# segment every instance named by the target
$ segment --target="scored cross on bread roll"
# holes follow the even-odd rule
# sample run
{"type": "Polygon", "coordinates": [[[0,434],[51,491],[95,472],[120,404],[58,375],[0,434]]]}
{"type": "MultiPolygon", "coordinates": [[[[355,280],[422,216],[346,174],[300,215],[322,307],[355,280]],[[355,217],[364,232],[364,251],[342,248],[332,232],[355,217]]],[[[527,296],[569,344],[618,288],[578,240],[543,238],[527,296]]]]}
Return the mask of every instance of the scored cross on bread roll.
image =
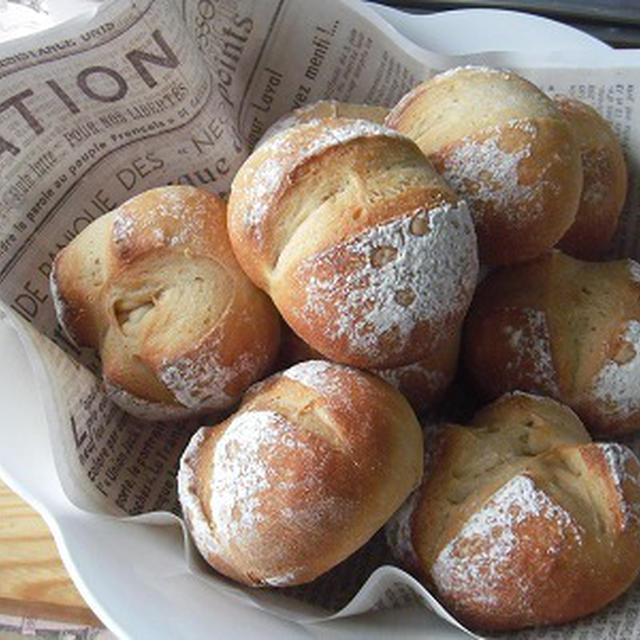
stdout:
{"type": "Polygon", "coordinates": [[[196,433],[182,456],[177,486],[184,516],[198,548],[210,565],[230,578],[251,586],[290,586],[309,582],[351,555],[375,534],[419,482],[422,474],[422,432],[406,400],[393,388],[370,374],[326,361],[305,361],[254,386],[246,395],[238,411],[216,427],[204,427],[196,433]]]}
{"type": "Polygon", "coordinates": [[[483,630],[504,631],[545,624],[560,624],[593,613],[616,598],[629,587],[640,571],[640,464],[630,449],[617,443],[593,443],[577,416],[570,409],[551,399],[518,393],[508,394],[476,414],[469,427],[446,425],[428,445],[424,483],[387,525],[387,538],[399,559],[435,589],[443,604],[464,623],[483,630]]]}
{"type": "Polygon", "coordinates": [[[481,263],[493,265],[509,264],[533,258],[555,245],[575,220],[582,184],[582,171],[579,147],[566,120],[546,95],[531,83],[512,72],[482,67],[458,67],[435,76],[410,91],[391,111],[385,122],[389,126],[411,137],[458,194],[467,200],[477,233],[481,263]]]}
{"type": "Polygon", "coordinates": [[[464,332],[462,361],[476,387],[488,398],[494,398],[507,391],[516,389],[549,395],[569,405],[582,419],[591,433],[606,437],[640,429],[640,265],[634,261],[586,262],[553,251],[527,263],[495,270],[480,284],[467,318],[464,332]]]}
{"type": "Polygon", "coordinates": [[[231,185],[228,222],[231,241],[238,260],[255,283],[268,292],[286,321],[305,342],[331,360],[366,368],[387,368],[408,364],[424,357],[459,328],[474,290],[478,267],[475,235],[466,206],[435,172],[416,146],[406,137],[371,122],[343,119],[324,119],[288,128],[259,147],[242,166],[231,185]]]}
{"type": "Polygon", "coordinates": [[[225,204],[219,197],[193,187],[171,186],[151,190],[134,197],[92,223],[56,256],[51,277],[51,287],[60,325],[77,344],[99,349],[107,391],[113,400],[130,413],[146,419],[170,419],[228,407],[236,402],[249,385],[266,374],[279,346],[279,317],[267,297],[246,278],[233,255],[226,231],[225,204]]]}

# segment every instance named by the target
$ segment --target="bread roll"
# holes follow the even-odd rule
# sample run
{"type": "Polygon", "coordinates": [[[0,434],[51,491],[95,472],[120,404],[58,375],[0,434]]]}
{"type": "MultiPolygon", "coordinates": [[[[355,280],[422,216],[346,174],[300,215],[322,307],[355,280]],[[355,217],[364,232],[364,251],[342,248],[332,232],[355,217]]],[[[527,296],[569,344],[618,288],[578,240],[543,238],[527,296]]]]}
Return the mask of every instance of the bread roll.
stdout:
{"type": "Polygon", "coordinates": [[[307,123],[317,119],[330,118],[339,118],[360,119],[382,124],[389,111],[386,107],[346,103],[333,100],[321,100],[295,109],[278,119],[264,134],[259,143],[259,145],[274,135],[292,126],[307,123]]]}
{"type": "Polygon", "coordinates": [[[131,199],[85,228],[55,259],[50,281],[59,323],[76,344],[99,348],[106,386],[113,400],[127,411],[142,418],[158,420],[177,418],[232,406],[248,386],[265,374],[278,350],[279,318],[268,298],[245,277],[233,255],[226,232],[225,203],[215,195],[190,187],[175,186],[153,189],[131,199]]]}
{"type": "Polygon", "coordinates": [[[435,76],[413,89],[390,112],[385,124],[412,138],[456,192],[468,202],[478,237],[480,262],[492,265],[510,264],[533,258],[555,245],[575,220],[582,185],[582,172],[579,149],[568,124],[549,98],[531,83],[511,72],[481,67],[460,67],[435,76]]]}
{"type": "Polygon", "coordinates": [[[595,612],[628,589],[640,570],[640,464],[629,448],[615,443],[591,443],[588,434],[571,410],[550,399],[516,393],[507,395],[477,414],[469,427],[446,425],[431,443],[423,484],[387,526],[387,537],[393,549],[437,594],[445,606],[464,623],[483,630],[511,631],[530,626],[564,623],[595,612]]]}
{"type": "Polygon", "coordinates": [[[214,428],[203,427],[195,435],[182,456],[177,486],[184,515],[199,550],[212,567],[229,577],[250,586],[292,586],[310,581],[345,559],[373,536],[420,481],[422,470],[422,435],[418,422],[403,396],[373,375],[325,361],[309,361],[297,365],[256,385],[247,393],[238,412],[214,428]]]}
{"type": "Polygon", "coordinates": [[[305,342],[331,360],[366,368],[391,368],[420,360],[458,330],[474,289],[477,272],[476,240],[466,207],[433,170],[412,141],[379,125],[361,120],[327,119],[292,127],[274,136],[249,157],[234,179],[230,194],[228,224],[235,255],[251,279],[269,294],[286,321],[305,342]]]}
{"type": "Polygon", "coordinates": [[[598,263],[582,262],[555,251],[528,263],[495,271],[480,284],[467,320],[463,342],[463,363],[476,386],[491,399],[509,390],[518,389],[550,395],[569,405],[577,412],[592,433],[601,436],[610,436],[638,429],[640,423],[640,265],[631,260],[598,263]]]}
{"type": "MultiPolygon", "coordinates": [[[[456,333],[446,340],[426,358],[415,363],[389,369],[371,369],[370,372],[376,374],[401,392],[409,402],[416,413],[420,414],[434,407],[440,400],[450,385],[456,373],[459,353],[460,333],[456,333]]],[[[285,326],[282,337],[277,369],[281,369],[306,360],[322,358],[321,354],[314,350],[285,326]]]]}
{"type": "Polygon", "coordinates": [[[582,259],[592,259],[601,255],[609,249],[618,223],[619,216],[625,201],[627,186],[627,171],[621,146],[610,124],[591,107],[575,99],[565,96],[554,97],[555,104],[568,121],[580,147],[583,170],[583,188],[575,221],[559,242],[559,247],[565,252],[582,259]]]}

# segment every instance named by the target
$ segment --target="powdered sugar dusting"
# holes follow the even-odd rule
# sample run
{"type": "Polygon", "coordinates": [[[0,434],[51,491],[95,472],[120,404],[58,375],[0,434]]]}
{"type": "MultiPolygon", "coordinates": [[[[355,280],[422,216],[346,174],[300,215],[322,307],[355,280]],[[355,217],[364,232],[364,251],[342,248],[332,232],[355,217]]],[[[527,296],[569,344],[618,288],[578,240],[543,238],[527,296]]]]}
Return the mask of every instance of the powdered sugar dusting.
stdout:
{"type": "Polygon", "coordinates": [[[251,567],[252,579],[284,587],[288,580],[294,580],[302,568],[295,565],[292,557],[291,538],[274,539],[272,531],[276,524],[296,537],[314,531],[322,522],[325,527],[330,520],[336,526],[343,524],[342,518],[351,508],[335,496],[327,496],[323,491],[320,470],[325,466],[325,457],[332,449],[313,446],[283,415],[271,410],[244,411],[234,417],[216,444],[212,467],[210,512],[217,541],[226,555],[241,558],[244,565],[251,567]],[[306,471],[304,478],[289,473],[274,460],[295,459],[306,471]],[[287,497],[290,491],[299,496],[303,484],[307,499],[290,501],[287,497]],[[267,568],[276,566],[280,569],[273,573],[267,568]]]}
{"type": "Polygon", "coordinates": [[[315,389],[319,388],[323,389],[327,379],[327,374],[335,368],[344,368],[339,365],[334,364],[324,360],[309,360],[295,365],[283,372],[283,376],[315,389]]]}
{"type": "Polygon", "coordinates": [[[183,419],[194,415],[194,409],[176,404],[170,404],[148,400],[137,396],[109,380],[104,378],[105,391],[109,399],[128,413],[143,420],[149,421],[154,420],[163,421],[183,419]]]}
{"type": "Polygon", "coordinates": [[[127,246],[143,233],[147,233],[154,246],[163,247],[176,247],[192,244],[205,238],[204,229],[207,219],[207,204],[216,197],[193,187],[174,187],[160,187],[130,199],[114,211],[114,222],[112,234],[115,245],[126,252],[127,246]]]}
{"type": "Polygon", "coordinates": [[[293,126],[308,122],[309,123],[314,122],[314,118],[307,120],[304,119],[304,114],[314,108],[316,104],[311,104],[299,110],[295,110],[283,116],[275,121],[262,135],[260,139],[257,143],[255,149],[259,148],[275,135],[287,130],[293,126]]]}
{"type": "Polygon", "coordinates": [[[591,206],[594,213],[604,215],[609,212],[609,207],[604,206],[611,192],[612,172],[612,164],[610,152],[604,148],[599,149],[583,150],[581,156],[584,174],[585,178],[581,195],[581,201],[591,206]]]}
{"type": "Polygon", "coordinates": [[[506,79],[507,79],[513,76],[507,71],[497,68],[490,67],[482,65],[463,65],[448,69],[440,73],[435,77],[438,79],[445,79],[462,73],[475,72],[490,75],[498,75],[506,79]]]}
{"type": "Polygon", "coordinates": [[[315,122],[323,116],[315,116],[311,115],[318,110],[318,108],[325,104],[331,107],[332,113],[331,117],[335,117],[340,104],[337,100],[321,100],[298,108],[281,117],[272,124],[264,133],[255,148],[260,146],[273,136],[293,126],[301,124],[315,122]]]}
{"type": "Polygon", "coordinates": [[[263,241],[263,223],[279,194],[281,186],[287,184],[287,176],[298,166],[334,147],[362,137],[382,136],[406,139],[402,134],[370,121],[358,119],[352,120],[339,120],[337,124],[328,123],[320,127],[322,121],[318,120],[276,133],[260,147],[260,153],[265,153],[265,160],[256,167],[246,170],[251,172],[248,177],[244,200],[248,203],[243,218],[245,232],[249,233],[259,244],[263,241]],[[317,134],[303,143],[305,132],[313,128],[317,129],[317,134]]]}
{"type": "Polygon", "coordinates": [[[201,427],[192,437],[181,457],[177,480],[178,497],[183,511],[189,522],[191,534],[198,549],[205,557],[210,554],[218,552],[218,547],[196,491],[197,484],[195,470],[198,455],[209,427],[201,427]]]}
{"type": "Polygon", "coordinates": [[[447,383],[447,378],[442,371],[433,369],[424,361],[420,361],[411,364],[394,368],[372,370],[375,373],[398,390],[401,386],[404,376],[411,374],[419,376],[424,383],[425,390],[436,390],[445,387],[447,383]]]}
{"type": "Polygon", "coordinates": [[[628,260],[629,269],[633,282],[640,284],[640,264],[633,260],[628,260]]]}
{"type": "Polygon", "coordinates": [[[227,393],[227,387],[242,378],[255,379],[261,364],[255,354],[248,352],[242,352],[227,366],[219,361],[219,347],[214,344],[208,349],[204,349],[196,354],[183,357],[171,362],[164,362],[158,372],[159,377],[180,403],[186,407],[192,408],[205,407],[211,409],[221,409],[230,406],[237,400],[237,396],[227,393]]]}
{"type": "Polygon", "coordinates": [[[385,533],[386,541],[394,557],[404,566],[411,569],[416,569],[421,565],[412,542],[412,520],[414,512],[418,505],[420,496],[420,491],[416,489],[407,499],[387,523],[385,526],[385,533]]]}
{"type": "Polygon", "coordinates": [[[113,211],[114,218],[113,235],[113,239],[116,245],[117,246],[129,242],[135,229],[134,221],[132,217],[125,214],[122,208],[118,208],[113,211]]]}
{"type": "MultiPolygon", "coordinates": [[[[579,527],[566,510],[556,503],[526,475],[517,475],[497,491],[485,505],[468,520],[456,537],[445,546],[436,559],[431,574],[435,584],[442,593],[454,598],[458,596],[482,606],[497,606],[506,583],[517,585],[520,591],[518,595],[519,606],[526,608],[528,604],[530,583],[525,576],[512,575],[511,557],[521,542],[517,529],[529,520],[541,520],[550,523],[560,542],[574,541],[580,545],[582,540],[579,527]]],[[[557,545],[553,545],[545,551],[548,558],[553,558],[558,552],[557,545]]]]}
{"type": "Polygon", "coordinates": [[[550,335],[544,311],[531,308],[525,308],[521,310],[524,315],[518,327],[506,326],[503,331],[511,349],[511,357],[505,367],[506,372],[513,372],[532,371],[528,379],[534,391],[543,391],[552,395],[558,393],[558,388],[551,347],[550,335]]]}
{"type": "Polygon", "coordinates": [[[292,426],[278,413],[271,411],[250,411],[236,415],[218,442],[215,450],[211,483],[211,512],[219,540],[227,549],[234,541],[243,544],[256,535],[255,525],[265,520],[260,510],[261,502],[260,493],[270,487],[268,475],[268,449],[280,444],[291,448],[295,445],[291,438],[292,426]]]}
{"type": "Polygon", "coordinates": [[[356,383],[361,383],[363,378],[357,371],[336,363],[323,360],[309,360],[297,364],[282,372],[283,376],[306,386],[329,399],[343,392],[343,379],[345,375],[356,383]]]}
{"type": "Polygon", "coordinates": [[[619,507],[622,514],[622,526],[623,530],[632,524],[636,526],[640,525],[640,503],[629,501],[625,495],[625,484],[630,483],[640,488],[640,477],[630,469],[637,469],[638,460],[629,448],[618,443],[598,443],[596,446],[600,449],[613,479],[619,501],[619,507]]]}
{"type": "Polygon", "coordinates": [[[465,138],[441,159],[443,164],[442,174],[456,192],[468,200],[473,213],[481,216],[481,211],[475,211],[475,204],[480,203],[496,207],[513,222],[521,221],[525,215],[527,219],[539,212],[541,204],[536,201],[538,192],[543,188],[543,181],[536,181],[530,185],[524,185],[520,183],[519,166],[521,161],[531,156],[532,152],[531,140],[535,139],[537,129],[532,122],[524,120],[511,120],[509,125],[526,133],[530,141],[514,151],[507,151],[499,144],[502,134],[501,129],[496,127],[493,134],[482,140],[477,140],[471,136],[465,138]],[[530,203],[525,208],[521,203],[530,203]]]}
{"type": "Polygon", "coordinates": [[[601,411],[610,418],[623,420],[627,419],[640,410],[640,322],[636,320],[629,321],[622,337],[621,347],[613,359],[607,361],[594,381],[590,394],[598,403],[601,411]]]}
{"type": "Polygon", "coordinates": [[[295,581],[301,572],[300,570],[296,571],[291,571],[284,574],[264,578],[264,582],[268,585],[274,587],[283,587],[288,586],[295,583],[295,581]]]}
{"type": "Polygon", "coordinates": [[[285,166],[281,160],[270,156],[254,173],[251,185],[248,190],[248,200],[249,204],[244,215],[244,221],[245,229],[261,243],[263,238],[262,229],[262,223],[276,193],[278,188],[284,179],[286,172],[285,166]]]}
{"type": "Polygon", "coordinates": [[[343,527],[354,507],[349,500],[326,492],[326,459],[333,451],[331,447],[313,443],[281,414],[272,410],[250,410],[236,414],[230,420],[217,440],[209,469],[196,468],[200,451],[211,428],[202,428],[194,435],[181,458],[178,476],[178,495],[196,545],[203,555],[213,562],[212,555],[224,560],[254,584],[283,587],[296,583],[309,566],[300,562],[298,541],[320,528],[343,527]],[[208,509],[204,510],[202,484],[208,481],[210,486],[208,509]],[[284,534],[273,536],[274,528],[284,534]]]}
{"type": "Polygon", "coordinates": [[[446,204],[429,211],[418,209],[405,216],[368,229],[359,235],[302,262],[294,275],[306,291],[305,305],[298,313],[304,317],[321,317],[326,324],[326,332],[332,340],[347,339],[351,352],[375,359],[388,350],[380,343],[386,334],[392,334],[396,353],[402,352],[407,346],[413,331],[419,323],[432,323],[433,327],[442,327],[451,316],[466,309],[475,286],[478,268],[475,233],[465,204],[461,202],[456,206],[446,204]],[[334,267],[339,255],[340,269],[334,267]]]}

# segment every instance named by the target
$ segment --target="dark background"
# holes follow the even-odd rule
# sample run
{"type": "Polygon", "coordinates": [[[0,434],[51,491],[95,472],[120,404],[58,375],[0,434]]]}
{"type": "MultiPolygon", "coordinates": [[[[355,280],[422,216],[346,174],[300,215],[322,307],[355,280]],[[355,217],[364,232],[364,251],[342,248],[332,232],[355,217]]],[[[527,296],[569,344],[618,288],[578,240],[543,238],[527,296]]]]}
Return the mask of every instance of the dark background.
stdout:
{"type": "Polygon", "coordinates": [[[474,8],[488,8],[521,10],[557,20],[583,30],[617,48],[640,48],[640,0],[562,0],[558,2],[551,0],[492,0],[488,2],[475,2],[467,0],[451,0],[445,3],[433,0],[374,0],[380,3],[417,13],[427,13],[451,9],[474,8]]]}

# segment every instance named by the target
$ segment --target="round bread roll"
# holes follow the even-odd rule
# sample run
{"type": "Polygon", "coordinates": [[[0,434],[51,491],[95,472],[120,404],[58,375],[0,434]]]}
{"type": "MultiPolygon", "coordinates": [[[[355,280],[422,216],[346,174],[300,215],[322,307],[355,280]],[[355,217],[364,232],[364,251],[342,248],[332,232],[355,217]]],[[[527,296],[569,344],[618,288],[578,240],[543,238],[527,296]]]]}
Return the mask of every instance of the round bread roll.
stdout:
{"type": "MultiPolygon", "coordinates": [[[[460,331],[447,339],[424,360],[391,369],[371,369],[370,372],[376,374],[403,394],[418,415],[432,408],[439,402],[454,378],[457,368],[460,340],[460,331]]],[[[282,336],[277,368],[281,369],[306,360],[322,359],[322,355],[310,347],[285,325],[282,336]]]]}
{"type": "Polygon", "coordinates": [[[430,444],[423,485],[413,494],[386,527],[387,539],[398,558],[433,588],[446,607],[463,622],[475,628],[494,631],[511,631],[530,626],[564,623],[597,611],[629,588],[640,570],[640,464],[630,449],[617,443],[591,443],[587,432],[572,410],[550,399],[513,392],[476,414],[470,426],[446,425],[430,444]]]}
{"type": "Polygon", "coordinates": [[[377,532],[418,483],[422,474],[422,431],[406,400],[398,392],[374,376],[327,361],[308,361],[297,365],[256,385],[247,393],[238,412],[214,428],[203,427],[194,436],[182,456],[178,478],[178,490],[183,512],[197,547],[209,564],[224,575],[250,586],[285,587],[309,582],[351,555],[377,532]]]}
{"type": "Polygon", "coordinates": [[[229,202],[228,227],[235,254],[249,277],[269,294],[286,321],[305,342],[331,360],[366,368],[391,368],[420,360],[458,330],[474,290],[478,267],[475,233],[466,206],[434,171],[414,143],[396,132],[364,120],[324,119],[290,128],[272,137],[249,157],[233,180],[229,202]]]}
{"type": "Polygon", "coordinates": [[[387,125],[411,137],[458,194],[468,202],[478,238],[480,262],[495,265],[515,263],[535,257],[556,244],[575,220],[582,185],[582,172],[579,148],[573,137],[570,126],[548,97],[531,83],[511,72],[481,67],[460,67],[435,76],[413,89],[391,111],[386,120],[387,125]]]}
{"type": "Polygon", "coordinates": [[[386,107],[346,103],[333,100],[322,100],[297,108],[286,114],[274,122],[263,135],[258,145],[262,143],[277,133],[293,126],[310,122],[317,119],[330,118],[337,118],[360,119],[382,124],[389,111],[386,107]]]}
{"type": "Polygon", "coordinates": [[[583,188],[575,221],[559,242],[559,248],[575,257],[585,259],[596,258],[608,250],[617,227],[619,216],[625,201],[627,186],[627,172],[622,148],[610,124],[592,108],[578,100],[564,96],[554,98],[555,104],[568,121],[580,147],[583,170],[583,188]]]}
{"type": "Polygon", "coordinates": [[[56,258],[51,275],[51,288],[59,322],[67,334],[79,345],[97,348],[101,356],[105,385],[112,399],[128,412],[145,419],[161,420],[178,418],[232,406],[249,385],[265,375],[277,352],[279,341],[279,318],[269,299],[248,280],[235,259],[226,232],[225,202],[216,196],[193,187],[175,186],[153,189],[132,198],[86,227],[56,258]]]}
{"type": "Polygon", "coordinates": [[[583,262],[554,251],[526,264],[501,269],[488,276],[480,285],[468,316],[463,341],[463,362],[476,386],[490,399],[507,391],[517,389],[550,395],[567,404],[577,412],[592,433],[601,436],[610,436],[638,429],[640,425],[640,266],[631,260],[596,263],[583,262]]]}

